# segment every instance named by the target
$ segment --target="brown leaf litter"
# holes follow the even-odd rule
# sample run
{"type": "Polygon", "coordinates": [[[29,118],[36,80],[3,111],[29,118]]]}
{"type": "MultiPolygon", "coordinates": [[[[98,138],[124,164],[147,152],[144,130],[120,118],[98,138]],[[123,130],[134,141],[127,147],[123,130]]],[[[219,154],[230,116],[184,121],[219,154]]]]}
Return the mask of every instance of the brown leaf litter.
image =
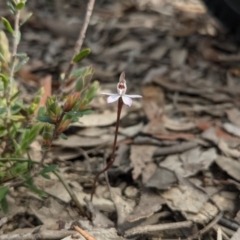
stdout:
{"type": "MultiPolygon", "coordinates": [[[[93,114],[84,116],[78,123],[73,124],[66,133],[68,140],[56,139],[46,162],[57,163],[59,171],[80,202],[94,218],[91,222],[79,215],[63,185],[53,175],[51,180],[36,179],[36,185],[47,194],[46,200],[21,188],[11,190],[9,211],[7,215],[0,211],[0,240],[23,239],[87,239],[125,239],[130,236],[139,239],[179,239],[209,238],[238,239],[240,232],[236,230],[240,226],[238,205],[240,168],[239,161],[240,153],[239,68],[239,48],[222,34],[221,30],[207,14],[202,4],[198,1],[156,1],[152,0],[132,1],[104,1],[97,2],[86,37],[85,46],[90,47],[92,51],[90,56],[82,61],[78,67],[93,65],[95,70],[94,78],[100,82],[100,90],[115,91],[119,73],[125,70],[128,84],[128,93],[143,94],[143,100],[136,100],[131,108],[124,107],[121,118],[115,162],[112,168],[108,171],[110,186],[114,186],[109,193],[105,177],[100,178],[92,205],[88,201],[95,174],[105,166],[104,157],[109,155],[111,149],[116,118],[116,105],[108,104],[100,94],[92,102],[93,114]],[[82,236],[70,226],[78,226],[86,236],[82,236]]],[[[51,75],[52,85],[46,84],[48,94],[60,92],[58,78],[66,69],[66,63],[70,58],[77,31],[82,22],[80,11],[86,7],[84,3],[71,0],[61,6],[55,6],[59,1],[54,1],[45,6],[39,1],[28,1],[28,11],[33,10],[35,16],[23,29],[20,52],[27,52],[31,58],[23,72],[18,72],[19,84],[24,93],[24,99],[30,103],[33,93],[39,89],[41,79],[48,81],[46,76],[51,75]]],[[[74,78],[66,85],[66,92],[71,90],[74,78]]],[[[39,154],[39,149],[33,143],[32,150],[39,154]]],[[[3,11],[3,16],[7,16],[7,11],[3,11]]]]}

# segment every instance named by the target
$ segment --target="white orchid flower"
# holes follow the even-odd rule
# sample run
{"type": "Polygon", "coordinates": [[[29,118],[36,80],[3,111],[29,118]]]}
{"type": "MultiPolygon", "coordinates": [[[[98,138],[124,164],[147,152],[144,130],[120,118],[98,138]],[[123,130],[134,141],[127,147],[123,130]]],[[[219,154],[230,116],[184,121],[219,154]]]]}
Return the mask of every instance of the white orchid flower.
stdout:
{"type": "Polygon", "coordinates": [[[122,72],[119,79],[119,83],[117,85],[117,92],[119,93],[102,93],[100,94],[107,95],[108,95],[107,102],[110,103],[117,101],[120,98],[122,98],[123,103],[130,107],[132,104],[132,98],[142,98],[142,96],[138,95],[126,95],[127,87],[125,77],[125,72],[122,72]]]}

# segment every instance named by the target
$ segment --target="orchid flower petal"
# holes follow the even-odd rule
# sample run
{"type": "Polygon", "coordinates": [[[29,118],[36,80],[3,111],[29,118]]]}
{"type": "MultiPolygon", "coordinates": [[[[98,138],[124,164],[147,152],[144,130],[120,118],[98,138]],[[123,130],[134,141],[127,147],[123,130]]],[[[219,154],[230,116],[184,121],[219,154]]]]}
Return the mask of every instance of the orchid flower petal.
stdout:
{"type": "Polygon", "coordinates": [[[124,95],[131,98],[142,98],[142,96],[140,95],[124,95]]]}
{"type": "Polygon", "coordinates": [[[132,100],[129,96],[125,95],[124,96],[123,94],[122,99],[124,103],[125,104],[129,106],[129,108],[132,104],[132,100]]]}
{"type": "Polygon", "coordinates": [[[107,98],[107,102],[110,103],[117,101],[120,97],[120,95],[118,94],[113,94],[111,95],[107,98]]]}
{"type": "Polygon", "coordinates": [[[119,94],[113,93],[109,93],[103,92],[99,94],[104,95],[112,96],[117,95],[119,94]]]}

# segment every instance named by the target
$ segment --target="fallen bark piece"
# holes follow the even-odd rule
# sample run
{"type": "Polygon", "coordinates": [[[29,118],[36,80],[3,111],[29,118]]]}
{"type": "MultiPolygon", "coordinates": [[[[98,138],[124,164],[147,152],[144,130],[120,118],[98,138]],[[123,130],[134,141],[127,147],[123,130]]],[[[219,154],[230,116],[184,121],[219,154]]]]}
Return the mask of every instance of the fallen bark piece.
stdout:
{"type": "Polygon", "coordinates": [[[224,130],[231,134],[235,136],[240,137],[240,129],[239,127],[234,125],[235,124],[228,123],[224,123],[223,126],[224,130]]]}
{"type": "Polygon", "coordinates": [[[194,187],[190,185],[183,185],[181,184],[177,187],[173,187],[170,189],[166,191],[161,194],[164,199],[166,199],[166,201],[168,205],[172,210],[176,210],[182,212],[186,212],[193,213],[197,214],[208,200],[208,196],[201,191],[194,187]]]}
{"type": "Polygon", "coordinates": [[[213,163],[217,156],[216,151],[214,148],[210,148],[206,151],[202,149],[199,147],[197,147],[184,152],[179,156],[178,154],[172,155],[167,156],[164,161],[160,162],[160,166],[164,167],[182,176],[186,177],[193,176],[202,170],[207,170],[212,163],[213,163]]]}

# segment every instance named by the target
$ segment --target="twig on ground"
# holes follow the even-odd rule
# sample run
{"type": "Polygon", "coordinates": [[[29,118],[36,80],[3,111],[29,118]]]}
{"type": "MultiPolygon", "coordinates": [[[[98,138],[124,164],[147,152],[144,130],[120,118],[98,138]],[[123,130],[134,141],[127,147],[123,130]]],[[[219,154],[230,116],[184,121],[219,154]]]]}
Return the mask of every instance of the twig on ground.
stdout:
{"type": "Polygon", "coordinates": [[[184,222],[169,223],[165,224],[161,224],[145,226],[141,226],[130,229],[125,232],[124,237],[133,237],[133,236],[145,234],[157,232],[166,230],[184,228],[188,228],[192,226],[193,222],[191,221],[182,221],[184,222]]]}
{"type": "Polygon", "coordinates": [[[79,232],[86,240],[97,240],[95,238],[85,231],[79,227],[78,226],[74,226],[75,230],[79,232]]]}
{"type": "MultiPolygon", "coordinates": [[[[229,235],[227,235],[223,228],[221,227],[223,226],[221,226],[217,224],[214,226],[213,227],[213,228],[216,232],[218,234],[220,228],[221,230],[220,229],[221,233],[222,239],[226,240],[230,240],[230,237],[228,237],[229,235]]],[[[234,235],[232,234],[230,235],[232,236],[234,235]]]]}
{"type": "Polygon", "coordinates": [[[69,78],[71,74],[74,64],[73,60],[76,55],[78,54],[81,49],[83,42],[85,38],[86,33],[90,20],[93,10],[95,2],[95,0],[89,0],[87,7],[85,18],[83,24],[83,25],[79,34],[79,36],[75,46],[74,51],[71,62],[70,63],[67,70],[64,78],[64,82],[68,81],[69,78]]]}
{"type": "Polygon", "coordinates": [[[167,147],[163,147],[157,148],[157,149],[154,154],[154,156],[159,156],[173,154],[180,153],[186,151],[195,147],[199,145],[198,144],[197,142],[185,142],[180,144],[167,147]]]}
{"type": "Polygon", "coordinates": [[[220,227],[222,231],[223,236],[224,238],[224,234],[225,235],[229,236],[230,239],[234,234],[236,232],[232,230],[219,224],[216,224],[214,227],[215,230],[220,227]]]}
{"type": "Polygon", "coordinates": [[[197,238],[197,237],[202,235],[208,231],[222,218],[223,214],[221,211],[210,223],[201,230],[191,236],[186,239],[188,240],[192,240],[197,238]]]}
{"type": "Polygon", "coordinates": [[[220,226],[217,230],[217,240],[222,240],[222,232],[220,226]]]}

